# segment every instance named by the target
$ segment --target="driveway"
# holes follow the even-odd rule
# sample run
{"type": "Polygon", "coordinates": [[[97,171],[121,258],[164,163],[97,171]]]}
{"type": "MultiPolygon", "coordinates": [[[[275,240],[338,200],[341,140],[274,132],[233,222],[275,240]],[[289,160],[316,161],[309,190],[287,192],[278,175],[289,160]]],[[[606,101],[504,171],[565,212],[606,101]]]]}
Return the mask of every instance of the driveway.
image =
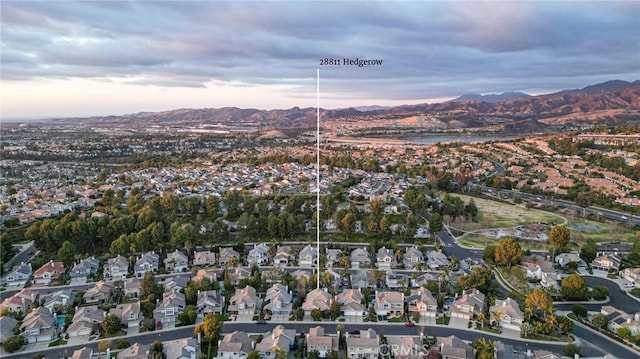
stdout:
{"type": "Polygon", "coordinates": [[[89,335],[85,335],[81,336],[77,336],[69,337],[67,344],[72,345],[81,344],[89,342],[89,335]]]}

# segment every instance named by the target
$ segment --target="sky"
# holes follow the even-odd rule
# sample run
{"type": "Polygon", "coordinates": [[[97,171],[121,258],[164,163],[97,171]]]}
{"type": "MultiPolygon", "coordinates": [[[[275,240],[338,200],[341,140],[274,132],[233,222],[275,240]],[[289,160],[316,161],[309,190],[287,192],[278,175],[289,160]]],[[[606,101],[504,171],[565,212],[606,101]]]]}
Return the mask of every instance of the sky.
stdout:
{"type": "Polygon", "coordinates": [[[640,1],[484,1],[388,1],[376,2],[354,1],[231,1],[152,1],[130,2],[120,1],[0,1],[0,76],[0,119],[16,119],[112,115],[183,108],[217,108],[231,106],[246,108],[273,109],[316,106],[316,74],[320,71],[320,106],[325,108],[441,102],[468,93],[499,93],[511,90],[539,94],[583,87],[614,79],[630,81],[640,79],[640,1]],[[381,66],[319,66],[323,58],[384,60],[381,66]]]}

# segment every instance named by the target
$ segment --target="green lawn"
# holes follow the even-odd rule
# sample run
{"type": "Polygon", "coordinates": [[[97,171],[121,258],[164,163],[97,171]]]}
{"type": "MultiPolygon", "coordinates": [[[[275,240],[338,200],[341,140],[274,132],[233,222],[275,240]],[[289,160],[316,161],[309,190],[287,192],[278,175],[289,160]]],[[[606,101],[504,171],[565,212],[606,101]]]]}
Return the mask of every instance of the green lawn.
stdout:
{"type": "Polygon", "coordinates": [[[569,221],[567,227],[572,230],[572,232],[581,234],[586,239],[591,239],[597,242],[609,241],[632,242],[637,238],[635,235],[636,231],[631,229],[625,228],[620,225],[605,223],[582,219],[583,218],[576,218],[569,221]],[[593,228],[580,227],[582,226],[589,226],[593,228]],[[596,227],[600,227],[595,231],[596,227]]]}
{"type": "Polygon", "coordinates": [[[99,339],[104,339],[116,337],[123,336],[127,335],[127,332],[123,330],[119,330],[119,331],[110,334],[102,332],[99,339]]]}
{"type": "MultiPolygon", "coordinates": [[[[465,246],[477,248],[485,248],[486,245],[497,245],[500,240],[479,235],[475,234],[471,234],[459,239],[459,243],[465,246]]],[[[529,249],[530,250],[548,250],[549,246],[547,243],[538,242],[532,241],[518,240],[520,245],[523,250],[529,249]]]]}

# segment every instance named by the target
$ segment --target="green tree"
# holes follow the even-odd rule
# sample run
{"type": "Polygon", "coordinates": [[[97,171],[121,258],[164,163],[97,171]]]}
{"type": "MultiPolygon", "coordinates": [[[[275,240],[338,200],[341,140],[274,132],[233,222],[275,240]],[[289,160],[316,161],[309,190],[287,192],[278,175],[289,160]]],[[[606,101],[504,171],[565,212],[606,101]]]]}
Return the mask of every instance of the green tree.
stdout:
{"type": "Polygon", "coordinates": [[[442,218],[440,214],[436,212],[436,213],[431,214],[430,218],[429,219],[429,228],[430,234],[432,239],[435,239],[437,235],[443,228],[443,222],[442,218]]]}
{"type": "Polygon", "coordinates": [[[568,299],[585,299],[588,289],[586,282],[583,277],[577,274],[572,274],[562,279],[561,284],[561,291],[564,297],[568,299]]]}
{"type": "Polygon", "coordinates": [[[25,338],[19,335],[13,335],[6,339],[2,344],[2,346],[8,353],[12,353],[18,350],[25,344],[25,338]]]}
{"type": "Polygon", "coordinates": [[[586,317],[588,312],[586,307],[584,305],[578,304],[576,304],[572,306],[572,311],[576,316],[580,318],[584,318],[586,317]]]}
{"type": "MultiPolygon", "coordinates": [[[[640,262],[640,238],[636,238],[633,245],[631,249],[631,252],[629,256],[630,261],[634,262],[635,263],[640,262]]],[[[637,233],[636,231],[636,236],[640,237],[640,231],[638,231],[637,233]]]]}
{"type": "Polygon", "coordinates": [[[554,248],[554,255],[555,253],[555,249],[560,248],[565,246],[569,243],[571,235],[569,230],[566,226],[562,225],[558,225],[551,228],[549,235],[549,241],[554,248]]]}
{"type": "Polygon", "coordinates": [[[252,350],[247,354],[247,358],[245,359],[261,359],[260,353],[256,350],[252,350]]]}
{"type": "Polygon", "coordinates": [[[517,264],[521,257],[522,257],[523,253],[519,244],[514,238],[509,237],[501,240],[497,246],[495,250],[495,262],[507,266],[509,269],[513,264],[517,264]]]}
{"type": "Polygon", "coordinates": [[[581,356],[580,347],[573,343],[569,343],[563,350],[563,354],[571,358],[574,358],[575,354],[578,354],[580,356],[581,356]]]}
{"type": "Polygon", "coordinates": [[[494,280],[494,274],[489,268],[483,267],[476,267],[472,269],[470,274],[459,278],[458,286],[464,289],[474,288],[477,289],[485,294],[492,293],[497,289],[497,285],[494,280]]]}
{"type": "Polygon", "coordinates": [[[340,305],[336,300],[332,300],[330,306],[330,311],[331,315],[334,320],[339,316],[340,316],[340,305]]]}
{"type": "Polygon", "coordinates": [[[493,264],[495,261],[495,253],[497,246],[495,245],[487,245],[484,250],[483,253],[483,260],[489,264],[493,264]]]}
{"type": "Polygon", "coordinates": [[[311,311],[311,316],[314,321],[320,321],[322,317],[322,313],[320,309],[316,308],[311,311]]]}
{"type": "Polygon", "coordinates": [[[552,301],[551,297],[547,294],[545,290],[540,288],[537,288],[526,297],[525,302],[525,311],[529,313],[529,315],[539,313],[543,313],[544,315],[553,313],[552,301]]]}
{"type": "Polygon", "coordinates": [[[588,239],[582,247],[580,251],[580,256],[586,263],[590,263],[596,258],[597,254],[597,245],[593,239],[588,239]]]}
{"type": "Polygon", "coordinates": [[[208,313],[204,317],[202,323],[197,325],[194,330],[194,336],[198,337],[199,334],[208,344],[208,349],[207,358],[211,358],[211,345],[216,344],[219,338],[222,327],[222,323],[218,314],[208,313]]]}
{"type": "Polygon", "coordinates": [[[632,334],[629,328],[622,327],[618,327],[616,330],[617,335],[624,339],[625,341],[629,341],[631,337],[631,333],[632,334]]]}
{"type": "Polygon", "coordinates": [[[122,325],[121,320],[118,316],[112,315],[106,315],[103,319],[101,326],[105,333],[112,334],[118,332],[121,328],[122,325]]]}
{"type": "Polygon", "coordinates": [[[187,305],[182,313],[179,314],[178,317],[179,320],[182,325],[191,325],[195,324],[197,313],[196,307],[193,305],[187,305]]]}
{"type": "Polygon", "coordinates": [[[596,300],[605,300],[609,293],[607,287],[602,285],[597,285],[595,286],[594,286],[590,294],[593,299],[596,300]]]}
{"type": "Polygon", "coordinates": [[[591,320],[592,324],[596,327],[602,329],[606,329],[608,325],[608,320],[606,316],[604,314],[598,313],[593,316],[591,320]]]}
{"type": "Polygon", "coordinates": [[[351,212],[347,212],[340,222],[341,231],[345,234],[345,239],[347,239],[348,240],[350,235],[352,234],[354,229],[353,226],[355,219],[351,212]]]}
{"type": "Polygon", "coordinates": [[[77,254],[75,246],[71,242],[67,240],[62,245],[58,251],[57,254],[58,259],[63,262],[66,267],[72,266],[74,262],[76,254],[77,254]]]}
{"type": "Polygon", "coordinates": [[[162,285],[158,285],[155,277],[151,272],[146,272],[141,282],[141,298],[146,299],[153,301],[162,297],[163,290],[161,286],[162,285]]]}

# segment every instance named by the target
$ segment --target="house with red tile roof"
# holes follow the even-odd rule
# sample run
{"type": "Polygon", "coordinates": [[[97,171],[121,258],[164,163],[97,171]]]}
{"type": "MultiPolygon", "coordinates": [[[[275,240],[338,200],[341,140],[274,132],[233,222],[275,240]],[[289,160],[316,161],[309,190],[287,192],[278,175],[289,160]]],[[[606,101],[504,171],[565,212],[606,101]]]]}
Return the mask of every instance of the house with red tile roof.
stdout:
{"type": "Polygon", "coordinates": [[[39,284],[48,285],[52,282],[58,279],[60,275],[64,273],[66,269],[63,263],[58,261],[51,261],[46,263],[35,271],[33,275],[34,277],[34,284],[39,284]]]}

